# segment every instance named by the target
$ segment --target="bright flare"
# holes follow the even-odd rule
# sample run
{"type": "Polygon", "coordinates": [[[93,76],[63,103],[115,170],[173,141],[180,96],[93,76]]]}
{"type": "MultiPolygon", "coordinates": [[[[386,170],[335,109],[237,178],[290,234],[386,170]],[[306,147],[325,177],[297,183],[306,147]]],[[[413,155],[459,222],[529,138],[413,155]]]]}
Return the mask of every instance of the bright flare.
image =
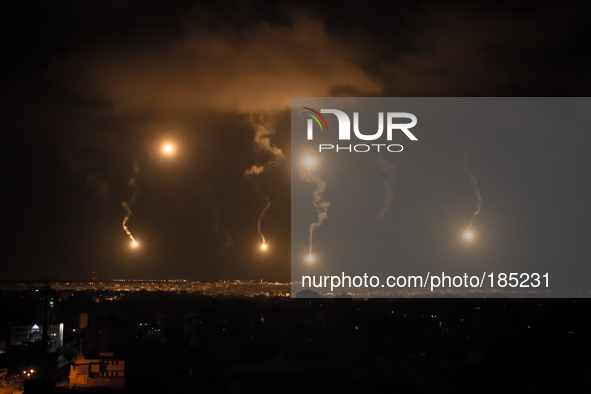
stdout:
{"type": "MultiPolygon", "coordinates": [[[[262,211],[257,221],[257,229],[262,241],[261,248],[261,250],[265,251],[267,247],[265,238],[262,232],[261,227],[261,223],[265,213],[269,208],[271,206],[271,202],[268,197],[265,196],[265,197],[267,203],[265,207],[262,211]]],[[[258,184],[257,187],[258,189],[258,184]]]]}
{"type": "Polygon", "coordinates": [[[138,246],[138,243],[134,240],[131,245],[131,246],[135,248],[136,247],[138,246]]]}
{"type": "Polygon", "coordinates": [[[174,153],[174,149],[175,150],[173,145],[169,143],[167,143],[163,145],[162,150],[165,155],[171,155],[174,153]]]}
{"type": "Polygon", "coordinates": [[[309,254],[307,258],[307,259],[309,262],[313,262],[314,260],[313,256],[310,254],[309,254]]]}
{"type": "Polygon", "coordinates": [[[464,234],[465,239],[467,240],[471,240],[473,237],[473,232],[471,231],[466,231],[464,234]]]}
{"type": "Polygon", "coordinates": [[[315,161],[311,156],[307,156],[304,160],[304,164],[309,168],[307,169],[311,169],[312,165],[313,167],[315,163],[315,161]]]}

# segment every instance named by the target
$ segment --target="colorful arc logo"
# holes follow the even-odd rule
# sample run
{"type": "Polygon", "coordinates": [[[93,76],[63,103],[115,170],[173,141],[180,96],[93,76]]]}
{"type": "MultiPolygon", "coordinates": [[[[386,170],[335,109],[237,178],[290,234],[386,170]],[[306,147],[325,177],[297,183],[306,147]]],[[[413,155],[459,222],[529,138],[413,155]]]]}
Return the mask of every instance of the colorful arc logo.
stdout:
{"type": "Polygon", "coordinates": [[[311,108],[307,107],[301,107],[308,110],[314,113],[315,114],[313,114],[309,112],[301,112],[308,115],[314,119],[318,124],[320,127],[322,131],[323,129],[323,128],[322,124],[319,119],[320,118],[324,124],[328,132],[328,127],[326,122],[323,116],[318,112],[311,108]]]}

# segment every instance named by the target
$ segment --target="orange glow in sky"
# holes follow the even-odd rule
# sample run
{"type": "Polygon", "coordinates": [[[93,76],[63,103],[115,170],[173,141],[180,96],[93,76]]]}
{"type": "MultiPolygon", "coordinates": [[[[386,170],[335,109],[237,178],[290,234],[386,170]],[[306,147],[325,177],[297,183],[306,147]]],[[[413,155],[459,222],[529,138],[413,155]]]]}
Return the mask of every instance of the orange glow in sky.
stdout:
{"type": "Polygon", "coordinates": [[[162,152],[166,155],[170,155],[174,154],[175,148],[173,144],[169,143],[165,143],[162,147],[162,152]]]}

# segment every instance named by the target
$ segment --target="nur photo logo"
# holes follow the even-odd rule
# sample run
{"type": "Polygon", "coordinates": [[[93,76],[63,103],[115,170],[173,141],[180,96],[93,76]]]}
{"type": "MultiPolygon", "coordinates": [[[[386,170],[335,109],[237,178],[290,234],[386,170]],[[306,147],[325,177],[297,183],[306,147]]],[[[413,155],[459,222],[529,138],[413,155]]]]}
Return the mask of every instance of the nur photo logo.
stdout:
{"type": "MultiPolygon", "coordinates": [[[[417,137],[409,130],[417,125],[417,117],[411,113],[403,112],[387,112],[385,116],[383,112],[378,112],[378,130],[372,134],[365,134],[360,131],[360,117],[359,112],[353,112],[353,133],[355,138],[364,141],[375,141],[381,138],[384,134],[384,129],[386,130],[385,137],[388,142],[392,141],[395,133],[402,132],[406,137],[412,141],[418,141],[417,137]],[[402,118],[411,121],[406,123],[398,123],[402,118]]],[[[320,112],[308,107],[301,107],[308,110],[302,113],[310,117],[307,120],[307,140],[314,140],[314,123],[317,124],[321,131],[328,130],[328,125],[325,118],[322,114],[332,114],[336,116],[338,123],[338,141],[350,141],[352,137],[351,132],[351,124],[350,117],[343,111],[336,109],[320,109],[320,112]]],[[[318,152],[329,150],[337,152],[341,151],[363,153],[373,151],[379,152],[384,151],[395,153],[403,151],[403,146],[399,144],[374,143],[370,144],[352,144],[346,145],[340,144],[327,144],[323,143],[318,145],[318,152]]]]}

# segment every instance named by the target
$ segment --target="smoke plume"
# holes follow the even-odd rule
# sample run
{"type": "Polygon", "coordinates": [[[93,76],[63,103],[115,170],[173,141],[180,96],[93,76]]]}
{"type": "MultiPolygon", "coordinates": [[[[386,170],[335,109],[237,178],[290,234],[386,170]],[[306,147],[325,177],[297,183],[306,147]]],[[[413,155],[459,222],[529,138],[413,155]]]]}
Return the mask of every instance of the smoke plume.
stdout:
{"type": "Polygon", "coordinates": [[[320,177],[311,173],[309,169],[305,171],[300,171],[300,177],[307,182],[316,185],[316,190],[312,193],[313,197],[313,204],[316,209],[318,217],[317,220],[310,225],[309,234],[309,259],[311,259],[312,254],[314,230],[322,225],[324,221],[328,216],[327,212],[330,205],[330,202],[324,201],[323,194],[326,189],[326,182],[322,181],[320,177]]]}
{"type": "Polygon", "coordinates": [[[378,215],[378,219],[379,221],[383,220],[386,214],[390,207],[394,194],[393,190],[394,172],[394,165],[388,162],[381,157],[377,161],[378,166],[385,176],[383,183],[385,190],[385,199],[382,205],[382,207],[378,215]]]}
{"type": "Polygon", "coordinates": [[[463,164],[464,169],[468,174],[473,185],[473,186],[477,200],[477,208],[471,217],[468,229],[469,230],[472,228],[474,220],[475,220],[476,216],[480,213],[482,205],[482,199],[480,191],[478,187],[477,179],[476,178],[469,168],[468,163],[469,154],[472,148],[471,144],[468,148],[464,157],[464,166],[463,164]]]}

